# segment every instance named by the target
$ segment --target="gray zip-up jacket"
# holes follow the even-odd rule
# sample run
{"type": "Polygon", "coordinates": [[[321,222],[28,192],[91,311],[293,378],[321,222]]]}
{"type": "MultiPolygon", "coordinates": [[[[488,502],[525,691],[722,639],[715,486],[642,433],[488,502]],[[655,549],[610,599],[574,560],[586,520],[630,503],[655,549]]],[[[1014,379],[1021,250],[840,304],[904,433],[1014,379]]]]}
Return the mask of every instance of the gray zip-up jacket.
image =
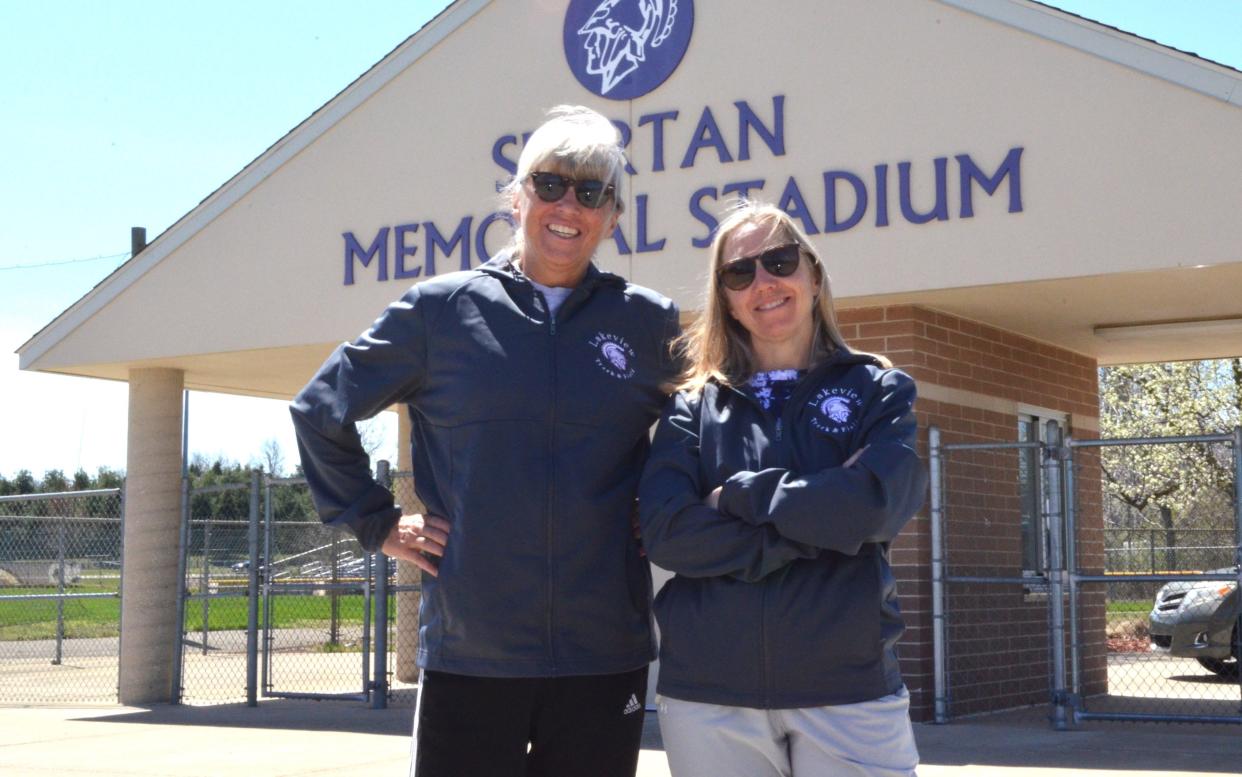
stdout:
{"type": "Polygon", "coordinates": [[[427,669],[479,676],[528,677],[614,673],[640,668],[654,657],[650,610],[651,574],[633,532],[636,487],[649,447],[648,432],[666,398],[663,389],[675,371],[667,343],[678,331],[677,310],[669,299],[593,267],[552,318],[541,293],[501,254],[478,269],[439,276],[414,286],[355,341],[339,347],[291,404],[304,470],[322,520],[352,530],[367,550],[376,550],[401,513],[389,493],[374,482],[353,424],[400,402],[409,406],[415,490],[428,512],[446,518],[452,527],[437,577],[423,575],[418,664],[427,669]]]}
{"type": "Polygon", "coordinates": [[[777,418],[745,392],[711,383],[697,396],[681,393],[671,399],[659,425],[640,488],[640,513],[644,545],[652,562],[676,573],[657,595],[655,607],[661,635],[659,693],[696,702],[762,708],[806,707],[867,701],[893,693],[903,686],[894,647],[903,629],[887,546],[922,503],[927,478],[915,451],[914,383],[904,372],[883,368],[869,356],[841,353],[815,368],[800,380],[777,418]],[[722,485],[718,509],[707,508],[702,498],[722,485]],[[852,454],[866,447],[852,466],[842,466],[852,454]]]}

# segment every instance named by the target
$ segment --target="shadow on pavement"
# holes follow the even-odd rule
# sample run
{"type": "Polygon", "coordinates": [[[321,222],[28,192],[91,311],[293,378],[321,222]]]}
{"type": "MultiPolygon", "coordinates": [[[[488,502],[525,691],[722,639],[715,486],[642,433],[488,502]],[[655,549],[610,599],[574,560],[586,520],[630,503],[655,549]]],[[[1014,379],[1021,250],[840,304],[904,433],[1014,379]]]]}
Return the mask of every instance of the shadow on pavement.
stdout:
{"type": "MultiPolygon", "coordinates": [[[[96,715],[77,718],[82,722],[133,723],[149,725],[173,725],[345,732],[410,737],[412,730],[414,708],[404,706],[375,711],[356,702],[342,702],[274,699],[264,701],[252,708],[242,704],[204,706],[160,705],[138,709],[130,708],[115,712],[102,710],[96,715]]],[[[642,748],[648,750],[663,750],[656,712],[647,711],[644,722],[642,748]]]]}
{"type": "MultiPolygon", "coordinates": [[[[1045,707],[955,720],[947,725],[915,724],[922,764],[930,767],[1017,768],[1066,775],[1079,775],[1094,770],[1140,774],[1237,774],[1242,772],[1242,725],[1144,723],[1088,721],[1069,731],[1053,731],[1049,724],[1045,707]]],[[[373,710],[356,703],[317,702],[302,700],[268,700],[253,709],[240,704],[203,707],[160,705],[138,710],[104,711],[76,719],[83,722],[130,723],[140,724],[375,734],[409,738],[414,710],[407,707],[373,710]]],[[[646,713],[643,750],[662,750],[656,713],[646,713]]]]}
{"type": "Polygon", "coordinates": [[[1066,774],[1080,774],[1092,770],[1159,774],[1170,773],[1238,774],[1242,769],[1242,726],[1218,724],[1180,724],[1133,722],[1087,721],[1068,731],[1052,730],[1044,707],[1038,711],[1022,710],[957,720],[946,725],[916,724],[915,729],[923,765],[1017,767],[1065,770],[1066,774]]]}
{"type": "Polygon", "coordinates": [[[157,705],[136,710],[132,708],[79,718],[83,722],[133,723],[159,725],[214,726],[237,728],[255,728],[381,734],[409,737],[412,731],[413,709],[405,706],[376,711],[355,701],[321,701],[274,699],[262,701],[254,708],[241,704],[215,705],[211,706],[157,705]]]}

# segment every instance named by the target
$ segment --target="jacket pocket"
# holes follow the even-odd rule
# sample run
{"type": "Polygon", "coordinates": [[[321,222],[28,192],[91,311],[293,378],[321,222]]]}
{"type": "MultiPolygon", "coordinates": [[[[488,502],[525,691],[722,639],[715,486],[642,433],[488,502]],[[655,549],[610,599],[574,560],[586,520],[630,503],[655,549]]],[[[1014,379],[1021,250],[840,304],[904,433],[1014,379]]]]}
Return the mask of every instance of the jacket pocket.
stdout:
{"type": "Polygon", "coordinates": [[[655,609],[660,632],[660,687],[676,688],[679,698],[731,699],[733,704],[760,699],[764,693],[760,619],[763,584],[745,583],[728,578],[693,578],[675,577],[666,584],[657,597],[655,609]]]}
{"type": "Polygon", "coordinates": [[[860,681],[859,675],[871,672],[883,654],[881,584],[876,554],[866,548],[858,557],[827,552],[814,561],[796,562],[783,582],[779,603],[772,613],[769,649],[773,656],[778,688],[786,690],[808,689],[860,681]]]}

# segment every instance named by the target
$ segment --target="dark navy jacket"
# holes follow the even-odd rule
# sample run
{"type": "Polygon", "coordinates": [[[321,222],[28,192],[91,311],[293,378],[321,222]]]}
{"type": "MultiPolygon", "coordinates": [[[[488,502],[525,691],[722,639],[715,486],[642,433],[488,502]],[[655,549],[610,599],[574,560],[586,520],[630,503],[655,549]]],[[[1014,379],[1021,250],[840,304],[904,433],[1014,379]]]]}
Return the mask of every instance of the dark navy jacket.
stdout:
{"type": "Polygon", "coordinates": [[[658,692],[677,699],[756,708],[790,708],[861,702],[894,693],[903,686],[894,647],[903,629],[887,546],[922,503],[927,478],[915,451],[914,383],[904,372],[880,367],[870,356],[843,353],[812,369],[797,385],[778,419],[746,393],[710,382],[697,397],[684,392],[671,399],[660,423],[639,491],[643,543],[652,562],[676,573],[655,598],[661,636],[658,692]],[[703,504],[702,497],[722,485],[718,511],[703,504]],[[841,465],[865,445],[867,450],[848,468],[841,465]]]}
{"type": "Polygon", "coordinates": [[[478,269],[439,276],[414,286],[357,340],[339,347],[291,404],[305,473],[323,521],[351,529],[367,549],[376,550],[400,514],[389,493],[373,481],[353,423],[403,402],[411,414],[415,491],[430,513],[446,517],[452,528],[437,578],[423,575],[419,659],[423,668],[478,676],[523,677],[616,673],[641,667],[654,657],[650,610],[651,580],[632,527],[638,479],[649,449],[649,431],[667,397],[661,388],[675,373],[667,342],[677,333],[677,310],[669,299],[593,267],[551,319],[542,295],[501,254],[478,269]]]}

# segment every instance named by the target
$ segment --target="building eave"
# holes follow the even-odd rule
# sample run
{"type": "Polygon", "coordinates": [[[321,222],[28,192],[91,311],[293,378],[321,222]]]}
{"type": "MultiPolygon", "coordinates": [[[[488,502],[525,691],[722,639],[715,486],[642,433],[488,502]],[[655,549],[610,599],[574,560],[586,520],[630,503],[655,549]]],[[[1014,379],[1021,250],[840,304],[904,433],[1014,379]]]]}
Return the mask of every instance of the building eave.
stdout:
{"type": "Polygon", "coordinates": [[[20,369],[38,369],[41,358],[144,275],[249,193],[287,162],[318,139],[425,54],[489,4],[493,0],[457,0],[399,45],[390,53],[265,151],[155,239],[143,250],[122,265],[17,349],[20,369]]]}
{"type": "Polygon", "coordinates": [[[1034,0],[936,0],[941,3],[1035,35],[1242,108],[1242,72],[1201,57],[1034,0]]]}

